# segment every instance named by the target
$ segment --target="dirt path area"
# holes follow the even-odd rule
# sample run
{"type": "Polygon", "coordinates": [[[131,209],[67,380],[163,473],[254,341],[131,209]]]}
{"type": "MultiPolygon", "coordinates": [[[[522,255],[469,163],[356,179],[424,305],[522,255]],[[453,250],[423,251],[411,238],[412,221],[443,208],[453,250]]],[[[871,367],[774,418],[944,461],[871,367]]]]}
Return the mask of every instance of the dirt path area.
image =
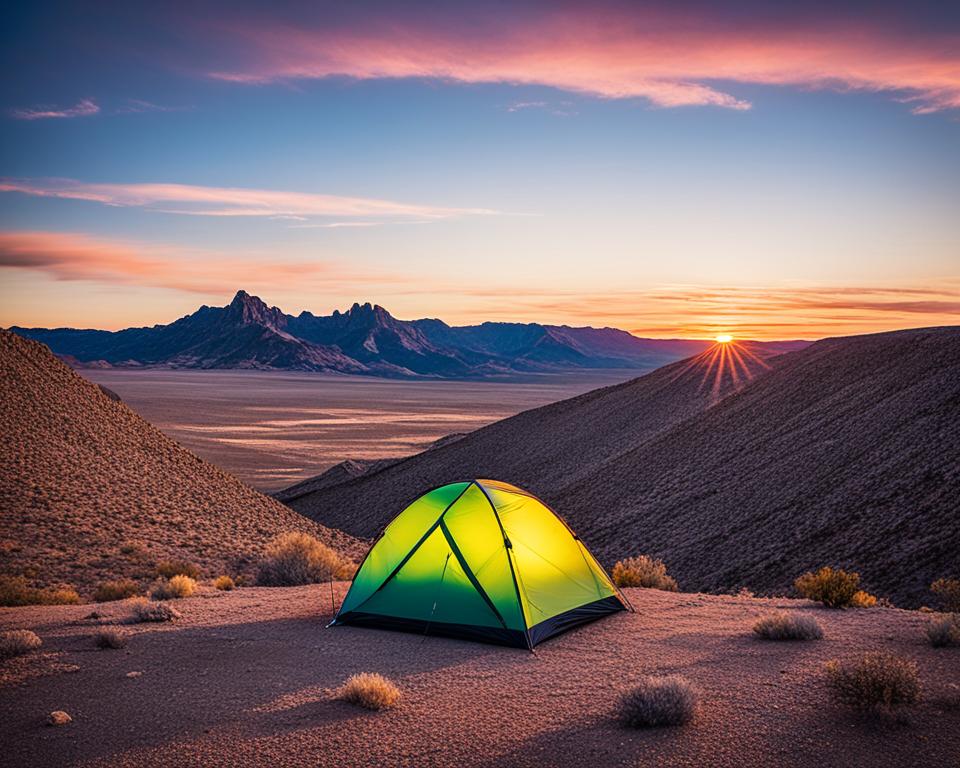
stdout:
{"type": "MultiPolygon", "coordinates": [[[[955,704],[960,690],[960,649],[931,649],[923,634],[924,614],[893,609],[827,611],[804,602],[627,590],[637,612],[608,618],[543,644],[536,654],[458,641],[352,628],[324,629],[331,612],[327,586],[285,589],[252,588],[177,601],[183,617],[172,625],[132,625],[125,650],[95,650],[89,605],[0,609],[0,629],[29,628],[43,637],[43,652],[1,663],[0,672],[0,766],[235,766],[239,765],[424,766],[829,766],[956,765],[960,762],[960,709],[955,704]],[[924,685],[924,701],[905,720],[876,719],[843,711],[830,701],[824,682],[823,662],[874,649],[891,650],[917,660],[924,685]],[[681,673],[698,687],[702,701],[695,720],[685,727],[636,732],[620,725],[613,716],[617,698],[635,679],[649,673],[681,673]],[[372,714],[334,699],[334,690],[353,672],[376,671],[395,679],[405,696],[397,710],[372,714]],[[770,643],[754,639],[750,631],[754,618],[773,607],[814,612],[825,630],[825,640],[804,643],[770,643]],[[74,722],[57,728],[44,725],[52,710],[68,711],[74,722]]],[[[98,608],[109,616],[127,612],[121,603],[98,608]]]]}

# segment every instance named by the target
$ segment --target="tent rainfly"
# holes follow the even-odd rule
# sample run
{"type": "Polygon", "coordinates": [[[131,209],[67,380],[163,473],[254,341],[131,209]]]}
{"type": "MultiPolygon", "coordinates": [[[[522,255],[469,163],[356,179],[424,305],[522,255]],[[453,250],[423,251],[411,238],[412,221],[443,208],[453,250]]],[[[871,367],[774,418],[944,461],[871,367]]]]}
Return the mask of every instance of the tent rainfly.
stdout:
{"type": "Polygon", "coordinates": [[[362,563],[332,625],[352,625],[469,639],[528,649],[565,630],[628,608],[628,603],[574,532],[538,498],[515,486],[489,479],[443,485],[420,496],[389,523],[362,563]]]}

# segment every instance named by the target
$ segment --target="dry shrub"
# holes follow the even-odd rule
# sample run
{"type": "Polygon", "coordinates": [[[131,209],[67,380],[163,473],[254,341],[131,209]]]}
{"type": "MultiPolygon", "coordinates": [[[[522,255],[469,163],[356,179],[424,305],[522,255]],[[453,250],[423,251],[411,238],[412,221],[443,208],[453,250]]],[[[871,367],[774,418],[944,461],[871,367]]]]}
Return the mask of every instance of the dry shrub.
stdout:
{"type": "Polygon", "coordinates": [[[960,615],[949,615],[932,618],[927,625],[926,632],[930,644],[934,647],[943,647],[960,646],[960,615]]]}
{"type": "Polygon", "coordinates": [[[58,588],[33,588],[24,577],[14,577],[2,576],[0,580],[0,606],[9,607],[14,607],[30,605],[49,605],[76,604],[80,603],[80,597],[74,589],[68,587],[58,588]]]}
{"type": "Polygon", "coordinates": [[[844,704],[861,709],[892,710],[899,707],[916,703],[920,697],[921,687],[916,664],[908,659],[885,652],[867,652],[850,665],[844,665],[837,661],[828,662],[826,666],[829,684],[835,699],[844,704]]]}
{"type": "Polygon", "coordinates": [[[783,612],[777,612],[761,617],[753,626],[753,632],[763,639],[778,641],[809,640],[820,639],[824,636],[822,630],[816,619],[812,616],[804,614],[790,614],[783,612]]]}
{"type": "Polygon", "coordinates": [[[697,695],[695,689],[685,678],[678,676],[650,676],[643,679],[640,684],[622,697],[619,704],[619,717],[626,725],[637,728],[681,725],[688,722],[693,718],[697,703],[697,695]]]}
{"type": "Polygon", "coordinates": [[[105,649],[120,649],[126,646],[128,638],[126,633],[119,629],[110,627],[99,630],[94,636],[94,643],[98,648],[105,649]]]}
{"type": "Polygon", "coordinates": [[[159,602],[151,602],[142,597],[131,601],[132,614],[131,619],[132,622],[163,622],[172,621],[182,616],[177,610],[165,603],[159,602]]]}
{"type": "Polygon", "coordinates": [[[136,557],[142,556],[147,554],[147,546],[142,542],[134,540],[122,542],[119,549],[120,553],[127,556],[136,557]]]}
{"type": "Polygon", "coordinates": [[[279,535],[272,540],[267,547],[264,560],[261,564],[257,576],[257,583],[266,586],[293,586],[327,581],[339,577],[348,562],[343,556],[314,537],[306,533],[290,532],[279,535]]]}
{"type": "Polygon", "coordinates": [[[199,567],[186,561],[176,560],[163,560],[156,563],[156,575],[162,578],[171,579],[179,575],[183,575],[195,580],[200,575],[200,571],[199,567]]]}
{"type": "Polygon", "coordinates": [[[400,689],[389,679],[377,673],[361,673],[351,676],[341,688],[338,694],[338,698],[371,710],[380,710],[395,707],[399,702],[402,695],[400,689]]]}
{"type": "Polygon", "coordinates": [[[831,608],[852,607],[870,607],[876,603],[876,598],[859,589],[859,574],[829,567],[822,567],[814,573],[808,572],[796,579],[795,587],[801,596],[811,600],[818,601],[831,608]]]}
{"type": "Polygon", "coordinates": [[[41,639],[34,632],[27,630],[12,630],[0,633],[0,659],[6,659],[25,654],[37,649],[42,645],[41,639]]]}
{"type": "Polygon", "coordinates": [[[678,591],[677,581],[667,574],[666,567],[662,560],[652,558],[645,555],[620,560],[614,565],[611,576],[618,587],[636,587],[651,588],[674,592],[678,591]]]}
{"type": "Polygon", "coordinates": [[[193,578],[182,574],[178,574],[168,579],[159,579],[152,586],[150,590],[150,597],[154,600],[163,600],[184,598],[192,596],[196,590],[197,584],[193,578]]]}
{"type": "Polygon", "coordinates": [[[234,589],[236,585],[233,579],[227,575],[220,575],[214,582],[214,586],[217,590],[224,591],[230,591],[234,589]]]}
{"type": "Polygon", "coordinates": [[[103,582],[96,590],[93,598],[95,602],[107,602],[125,599],[136,596],[140,590],[138,583],[129,579],[122,579],[120,580],[103,582]]]}
{"type": "Polygon", "coordinates": [[[944,610],[951,613],[960,613],[960,579],[950,578],[941,578],[933,582],[930,587],[931,591],[939,597],[944,610]]]}

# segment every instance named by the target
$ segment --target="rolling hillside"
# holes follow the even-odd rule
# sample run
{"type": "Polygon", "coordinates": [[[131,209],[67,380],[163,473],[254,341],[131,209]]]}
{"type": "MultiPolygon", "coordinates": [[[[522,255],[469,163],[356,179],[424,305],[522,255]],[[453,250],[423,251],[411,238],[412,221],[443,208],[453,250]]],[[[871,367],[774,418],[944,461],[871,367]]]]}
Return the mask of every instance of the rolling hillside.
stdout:
{"type": "Polygon", "coordinates": [[[122,577],[146,578],[158,558],[182,558],[198,563],[207,575],[249,572],[266,542],[277,533],[292,530],[307,531],[355,557],[363,551],[362,545],[350,536],[313,523],[183,449],[96,385],[89,383],[56,358],[43,345],[0,330],[0,540],[0,574],[25,575],[39,586],[67,583],[86,593],[100,581],[122,577]]]}
{"type": "Polygon", "coordinates": [[[732,353],[719,345],[693,358],[667,366],[643,377],[521,413],[468,434],[452,442],[385,466],[333,468],[330,472],[277,493],[277,497],[300,512],[362,537],[374,536],[405,503],[431,487],[462,478],[492,477],[516,484],[552,500],[558,488],[639,445],[665,429],[694,414],[768,369],[768,362],[743,345],[736,365],[724,363],[732,353]]]}
{"type": "Polygon", "coordinates": [[[753,379],[702,354],[629,382],[521,414],[479,430],[456,442],[286,502],[316,519],[366,537],[375,534],[407,501],[433,485],[465,477],[494,477],[529,488],[554,506],[605,563],[641,552],[663,557],[686,590],[734,590],[743,586],[762,592],[787,592],[800,572],[826,563],[857,569],[867,588],[907,606],[928,600],[927,585],[938,576],[960,575],[960,366],[960,328],[937,328],[824,340],[804,349],[752,364],[753,379]]]}

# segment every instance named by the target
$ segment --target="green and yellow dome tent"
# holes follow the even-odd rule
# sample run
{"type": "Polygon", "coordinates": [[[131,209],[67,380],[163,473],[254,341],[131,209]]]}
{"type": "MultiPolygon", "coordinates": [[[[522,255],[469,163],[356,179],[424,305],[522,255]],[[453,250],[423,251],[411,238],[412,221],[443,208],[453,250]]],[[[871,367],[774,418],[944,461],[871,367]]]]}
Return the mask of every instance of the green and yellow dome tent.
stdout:
{"type": "Polygon", "coordinates": [[[490,479],[447,484],[421,495],[388,524],[356,572],[353,583],[331,625],[350,625],[469,639],[531,649],[539,643],[570,628],[630,607],[610,578],[572,530],[538,498],[520,488],[490,479]]]}

